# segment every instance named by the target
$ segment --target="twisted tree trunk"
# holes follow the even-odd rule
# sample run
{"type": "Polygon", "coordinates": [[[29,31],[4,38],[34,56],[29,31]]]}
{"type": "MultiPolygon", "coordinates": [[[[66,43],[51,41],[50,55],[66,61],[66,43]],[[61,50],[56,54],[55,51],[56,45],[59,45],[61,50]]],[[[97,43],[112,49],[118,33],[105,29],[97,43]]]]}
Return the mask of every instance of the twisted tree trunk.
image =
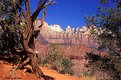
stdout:
{"type": "MultiPolygon", "coordinates": [[[[11,26],[15,26],[17,25],[22,27],[17,30],[16,29],[12,31],[15,31],[15,33],[18,33],[16,34],[20,36],[16,36],[21,38],[20,39],[19,41],[17,38],[18,43],[14,44],[15,41],[10,37],[6,37],[9,38],[12,40],[9,44],[8,47],[9,45],[9,51],[10,49],[12,53],[18,53],[17,56],[19,55],[20,59],[17,61],[19,61],[17,65],[17,68],[24,68],[28,66],[26,65],[30,65],[32,67],[28,69],[32,71],[30,72],[32,72],[37,75],[37,77],[41,78],[41,76],[45,77],[45,78],[46,80],[49,78],[46,78],[43,73],[39,67],[36,55],[35,48],[35,40],[38,35],[38,34],[40,31],[40,27],[44,26],[43,25],[46,12],[46,7],[49,5],[54,4],[53,0],[38,0],[38,4],[37,7],[33,13],[34,14],[31,14],[30,5],[30,0],[17,0],[11,1],[12,0],[8,1],[9,3],[9,5],[5,7],[7,8],[10,7],[10,11],[7,11],[6,14],[7,16],[8,14],[12,16],[13,20],[9,21],[9,24],[8,22],[4,23],[5,22],[2,18],[2,15],[0,15],[0,27],[5,35],[11,34],[9,35],[11,36],[12,34],[12,33],[8,27],[11,26]],[[42,15],[41,25],[37,28],[35,28],[34,23],[37,18],[37,17],[42,9],[44,9],[44,13],[42,15]],[[16,44],[20,44],[22,46],[22,50],[17,51],[16,46],[16,44]],[[25,10],[21,10],[23,9],[23,5],[24,3],[25,10]],[[9,26],[5,26],[6,23],[9,26]],[[12,14],[8,13],[11,12],[12,14]],[[21,23],[22,21],[23,25],[21,23]],[[24,19],[24,23],[23,21],[24,19]]],[[[13,35],[12,37],[17,37],[15,36],[13,35]]],[[[4,0],[3,1],[4,3],[4,0]]]]}

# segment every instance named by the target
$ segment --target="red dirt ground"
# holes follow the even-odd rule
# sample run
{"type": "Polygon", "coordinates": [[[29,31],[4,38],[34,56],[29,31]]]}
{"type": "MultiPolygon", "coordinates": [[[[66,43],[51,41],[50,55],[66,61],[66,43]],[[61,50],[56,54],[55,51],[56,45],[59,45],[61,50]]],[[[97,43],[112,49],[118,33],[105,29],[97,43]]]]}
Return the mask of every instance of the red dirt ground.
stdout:
{"type": "MultiPolygon", "coordinates": [[[[16,72],[12,71],[14,70],[12,66],[13,65],[7,64],[2,62],[2,64],[0,61],[0,80],[45,80],[41,78],[42,79],[37,78],[34,74],[29,73],[25,73],[25,75],[24,75],[22,70],[17,70],[16,72]]],[[[60,74],[57,72],[48,68],[44,67],[40,67],[44,74],[51,77],[55,78],[55,80],[88,80],[85,78],[79,78],[75,77],[65,74],[60,74]]]]}

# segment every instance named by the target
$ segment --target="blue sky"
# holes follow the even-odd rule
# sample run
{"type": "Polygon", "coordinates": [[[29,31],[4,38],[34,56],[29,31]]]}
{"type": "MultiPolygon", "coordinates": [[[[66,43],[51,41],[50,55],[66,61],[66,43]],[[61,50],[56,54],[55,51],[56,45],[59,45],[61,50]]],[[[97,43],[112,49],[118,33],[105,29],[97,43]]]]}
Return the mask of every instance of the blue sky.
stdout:
{"type": "MultiPolygon", "coordinates": [[[[45,20],[48,24],[59,24],[64,30],[69,24],[71,27],[75,27],[73,28],[84,26],[85,24],[84,16],[88,15],[89,16],[95,15],[97,11],[97,7],[99,4],[99,0],[55,0],[56,2],[56,4],[49,6],[48,5],[47,12],[45,20]]],[[[32,10],[34,10],[34,9],[37,5],[37,0],[31,0],[32,7],[31,5],[32,10]]],[[[41,18],[41,12],[40,15],[37,17],[41,18]]]]}

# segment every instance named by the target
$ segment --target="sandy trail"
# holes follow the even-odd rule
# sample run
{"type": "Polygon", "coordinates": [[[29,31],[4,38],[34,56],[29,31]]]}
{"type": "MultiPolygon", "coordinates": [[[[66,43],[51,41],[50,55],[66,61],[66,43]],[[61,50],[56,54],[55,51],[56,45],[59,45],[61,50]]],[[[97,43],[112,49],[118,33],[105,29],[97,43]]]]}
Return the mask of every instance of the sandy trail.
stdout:
{"type": "MultiPolygon", "coordinates": [[[[14,73],[11,71],[15,69],[11,69],[13,68],[11,65],[7,64],[0,64],[0,80],[42,80],[44,79],[39,79],[34,75],[29,73],[25,73],[25,75],[24,75],[22,70],[18,70],[14,73]],[[11,76],[13,74],[12,78],[13,76],[13,79],[10,78],[10,74],[11,76]]],[[[46,67],[40,67],[44,74],[51,77],[55,78],[55,80],[88,80],[84,78],[79,78],[71,76],[67,74],[61,74],[56,71],[50,69],[46,67]]]]}

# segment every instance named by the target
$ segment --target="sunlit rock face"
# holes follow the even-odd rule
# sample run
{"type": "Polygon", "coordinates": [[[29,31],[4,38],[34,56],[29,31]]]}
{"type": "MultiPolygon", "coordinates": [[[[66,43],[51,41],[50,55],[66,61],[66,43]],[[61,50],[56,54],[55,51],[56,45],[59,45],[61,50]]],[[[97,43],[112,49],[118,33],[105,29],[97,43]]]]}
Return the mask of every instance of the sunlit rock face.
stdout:
{"type": "Polygon", "coordinates": [[[40,35],[38,36],[40,41],[43,45],[44,42],[44,44],[48,43],[52,43],[65,44],[74,44],[78,45],[82,44],[89,45],[97,45],[97,44],[96,40],[94,40],[90,39],[91,31],[92,28],[90,27],[87,28],[86,26],[82,26],[81,28],[79,27],[75,29],[70,26],[67,26],[66,30],[64,30],[58,25],[51,25],[49,26],[45,21],[44,24],[40,31],[40,35]]]}
{"type": "Polygon", "coordinates": [[[58,32],[60,32],[65,31],[59,26],[61,25],[55,25],[57,24],[48,26],[51,30],[58,32]]]}
{"type": "Polygon", "coordinates": [[[66,31],[64,32],[71,34],[73,33],[73,28],[72,30],[71,26],[67,26],[66,31]]]}

